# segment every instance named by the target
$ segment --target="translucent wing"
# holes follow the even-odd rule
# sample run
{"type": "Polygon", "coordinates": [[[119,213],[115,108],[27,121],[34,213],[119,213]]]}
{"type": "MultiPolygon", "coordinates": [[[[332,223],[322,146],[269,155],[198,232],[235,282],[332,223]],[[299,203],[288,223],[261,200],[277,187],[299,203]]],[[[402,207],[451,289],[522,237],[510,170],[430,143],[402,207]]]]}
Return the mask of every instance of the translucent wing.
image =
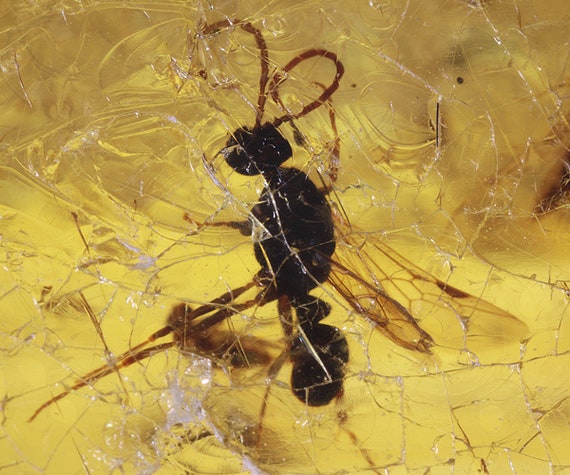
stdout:
{"type": "Polygon", "coordinates": [[[428,353],[434,343],[440,346],[476,352],[482,349],[484,345],[494,345],[522,342],[528,335],[527,325],[506,311],[480,298],[458,289],[424,271],[376,237],[352,233],[340,240],[334,256],[333,271],[329,279],[330,284],[344,297],[352,309],[373,322],[381,332],[401,347],[428,353]]]}

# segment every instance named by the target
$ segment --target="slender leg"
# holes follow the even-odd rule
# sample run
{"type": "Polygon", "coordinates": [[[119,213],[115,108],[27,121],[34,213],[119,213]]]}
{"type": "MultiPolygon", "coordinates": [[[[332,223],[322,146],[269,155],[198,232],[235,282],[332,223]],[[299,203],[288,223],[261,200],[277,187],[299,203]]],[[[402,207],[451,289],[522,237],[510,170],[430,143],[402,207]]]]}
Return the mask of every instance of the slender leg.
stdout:
{"type": "Polygon", "coordinates": [[[286,338],[286,348],[272,364],[268,370],[265,382],[266,387],[259,416],[257,435],[257,441],[260,442],[262,438],[263,426],[263,421],[267,410],[267,406],[271,388],[273,381],[277,376],[283,366],[289,358],[289,355],[293,330],[292,311],[290,302],[287,296],[280,296],[278,299],[279,318],[286,338]]]}
{"type": "Polygon", "coordinates": [[[209,227],[226,227],[238,230],[241,234],[246,236],[251,235],[252,229],[252,225],[250,221],[227,221],[217,222],[213,221],[211,222],[199,223],[192,218],[187,212],[185,212],[183,218],[185,221],[198,228],[197,230],[192,232],[192,234],[196,234],[203,229],[209,227]]]}
{"type": "Polygon", "coordinates": [[[192,336],[211,328],[234,314],[248,309],[254,306],[262,306],[275,299],[274,293],[267,289],[263,290],[254,298],[238,304],[231,305],[234,300],[255,286],[265,285],[264,276],[258,275],[255,279],[243,286],[229,291],[206,304],[192,310],[184,303],[176,305],[172,310],[167,320],[167,325],[153,333],[144,341],[118,356],[115,363],[104,365],[86,374],[77,380],[67,389],[44,403],[33,413],[27,422],[32,422],[42,411],[65,397],[72,392],[94,383],[100,379],[114,372],[143,360],[155,354],[176,346],[183,348],[186,342],[190,340],[192,336]],[[171,333],[175,334],[173,341],[147,347],[157,340],[166,336],[171,333]]]}

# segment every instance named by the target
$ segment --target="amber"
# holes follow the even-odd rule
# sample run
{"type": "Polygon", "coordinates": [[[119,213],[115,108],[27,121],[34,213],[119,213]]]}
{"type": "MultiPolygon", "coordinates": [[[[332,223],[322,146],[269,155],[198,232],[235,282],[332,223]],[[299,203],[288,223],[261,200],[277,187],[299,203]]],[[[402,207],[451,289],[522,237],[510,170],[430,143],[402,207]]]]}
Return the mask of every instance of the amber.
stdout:
{"type": "MultiPolygon", "coordinates": [[[[8,1],[0,5],[0,250],[0,402],[0,472],[5,473],[250,473],[515,474],[570,473],[570,154],[570,70],[570,4],[565,0],[253,1],[8,1]],[[306,407],[291,391],[288,343],[274,303],[241,311],[217,325],[204,343],[191,340],[116,371],[58,400],[29,421],[39,407],[100,366],[112,367],[118,357],[164,326],[172,309],[183,302],[193,309],[251,281],[259,270],[252,241],[264,237],[259,227],[249,236],[221,223],[245,221],[265,185],[261,176],[241,176],[225,164],[221,151],[233,130],[254,126],[259,87],[259,44],[238,22],[259,28],[267,44],[271,77],[309,47],[335,52],[346,71],[330,103],[278,128],[292,146],[293,156],[284,166],[297,167],[328,194],[337,225],[334,275],[312,292],[332,307],[323,323],[337,327],[350,345],[343,394],[326,406],[306,407]],[[208,32],[204,26],[229,19],[237,26],[208,32]],[[336,135],[328,111],[335,110],[336,135]]],[[[284,75],[279,102],[268,93],[265,119],[295,114],[321,93],[335,71],[328,60],[312,57],[284,75]]],[[[257,286],[242,298],[254,298],[257,286]]]]}

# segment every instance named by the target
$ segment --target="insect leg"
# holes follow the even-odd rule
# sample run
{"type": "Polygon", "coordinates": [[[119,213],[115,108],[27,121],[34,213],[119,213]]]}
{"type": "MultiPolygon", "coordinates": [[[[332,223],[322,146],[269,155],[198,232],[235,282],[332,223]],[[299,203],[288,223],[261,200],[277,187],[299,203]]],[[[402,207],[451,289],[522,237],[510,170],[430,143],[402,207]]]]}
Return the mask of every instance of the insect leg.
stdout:
{"type": "Polygon", "coordinates": [[[261,277],[257,277],[245,285],[229,291],[208,303],[193,310],[185,303],[178,304],[172,309],[167,320],[167,325],[150,335],[147,339],[118,356],[115,363],[106,364],[86,374],[77,380],[67,389],[44,403],[33,413],[27,422],[32,422],[42,411],[65,397],[72,392],[94,383],[100,379],[118,370],[143,360],[155,354],[175,346],[183,348],[186,342],[191,336],[208,329],[234,314],[247,309],[255,305],[264,305],[274,298],[265,289],[254,298],[240,304],[229,306],[235,299],[253,287],[260,285],[261,277]],[[170,334],[174,333],[174,341],[148,347],[148,345],[170,334]],[[204,317],[195,325],[190,322],[204,317]]]}

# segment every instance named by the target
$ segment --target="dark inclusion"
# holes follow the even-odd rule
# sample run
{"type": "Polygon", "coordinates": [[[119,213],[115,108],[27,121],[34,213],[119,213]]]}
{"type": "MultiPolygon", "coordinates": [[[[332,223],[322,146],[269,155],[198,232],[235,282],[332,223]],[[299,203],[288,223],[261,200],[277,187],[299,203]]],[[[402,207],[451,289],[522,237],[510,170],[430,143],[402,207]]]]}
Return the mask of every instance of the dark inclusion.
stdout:
{"type": "Polygon", "coordinates": [[[231,137],[222,152],[227,163],[238,173],[249,176],[261,174],[267,182],[258,202],[251,211],[252,215],[267,230],[267,235],[254,245],[255,256],[262,269],[261,274],[268,274],[273,276],[272,290],[278,297],[286,296],[291,307],[295,309],[300,330],[293,334],[290,353],[293,368],[291,379],[293,392],[297,398],[311,406],[326,405],[341,392],[345,366],[348,361],[348,343],[338,328],[320,323],[330,312],[330,305],[308,293],[327,279],[331,270],[331,257],[335,250],[334,228],[331,209],[324,193],[301,170],[280,166],[293,155],[291,146],[274,124],[267,123],[253,128],[240,128],[231,137]]]}
{"type": "Polygon", "coordinates": [[[226,162],[239,173],[246,175],[262,174],[266,181],[266,185],[256,205],[252,208],[252,214],[263,226],[270,236],[254,244],[255,256],[263,270],[274,274],[276,290],[278,294],[293,298],[306,295],[319,284],[325,282],[329,275],[331,267],[330,258],[335,251],[334,227],[331,210],[323,192],[318,189],[305,173],[297,169],[279,166],[293,155],[288,142],[272,124],[266,124],[255,130],[245,128],[239,129],[229,141],[224,151],[226,162]]]}
{"type": "Polygon", "coordinates": [[[550,187],[542,196],[536,207],[536,211],[540,214],[548,213],[566,204],[570,203],[570,155],[567,155],[562,161],[562,166],[559,172],[559,178],[554,177],[554,182],[550,187]]]}

